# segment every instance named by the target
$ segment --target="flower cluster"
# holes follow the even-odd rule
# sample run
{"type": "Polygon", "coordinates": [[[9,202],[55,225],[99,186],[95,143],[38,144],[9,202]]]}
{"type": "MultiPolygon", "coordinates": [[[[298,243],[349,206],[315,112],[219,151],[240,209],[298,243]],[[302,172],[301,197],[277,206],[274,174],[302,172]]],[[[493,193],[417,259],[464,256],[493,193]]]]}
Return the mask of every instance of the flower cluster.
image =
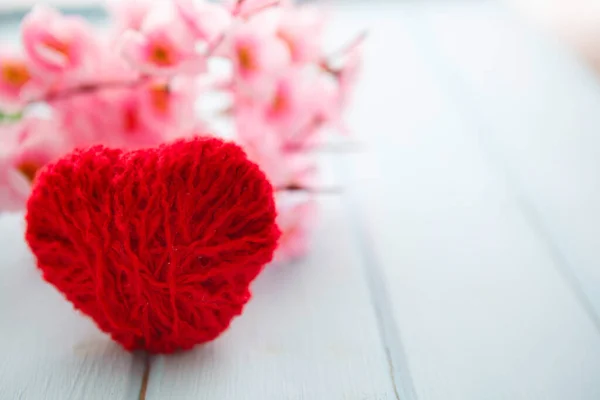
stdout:
{"type": "Polygon", "coordinates": [[[217,3],[200,0],[129,0],[107,4],[112,17],[109,28],[94,27],[81,17],[65,15],[46,7],[36,6],[21,22],[22,49],[0,48],[0,211],[23,209],[38,169],[76,147],[98,144],[128,149],[152,146],[185,136],[211,133],[229,137],[242,145],[251,159],[260,165],[278,191],[279,223],[283,233],[279,259],[296,258],[306,250],[307,236],[315,210],[314,198],[290,195],[313,185],[318,168],[310,150],[321,144],[327,131],[343,132],[342,112],[347,103],[359,70],[361,36],[335,54],[325,54],[322,43],[326,21],[322,12],[308,6],[298,6],[287,0],[234,0],[217,3]]]}

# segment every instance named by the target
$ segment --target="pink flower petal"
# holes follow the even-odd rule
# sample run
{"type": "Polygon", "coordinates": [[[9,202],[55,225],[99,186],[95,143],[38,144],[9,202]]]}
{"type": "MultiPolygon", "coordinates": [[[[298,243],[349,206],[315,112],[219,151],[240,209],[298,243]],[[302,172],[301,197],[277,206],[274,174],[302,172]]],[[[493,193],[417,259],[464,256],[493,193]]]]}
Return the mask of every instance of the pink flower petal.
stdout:
{"type": "Polygon", "coordinates": [[[289,204],[285,203],[285,199],[279,199],[277,204],[278,210],[277,222],[282,234],[275,257],[276,262],[289,262],[305,256],[309,248],[311,233],[317,210],[317,205],[313,198],[294,204],[289,204]]]}
{"type": "Polygon", "coordinates": [[[248,84],[253,84],[260,86],[261,82],[278,72],[289,64],[289,51],[283,42],[275,36],[265,32],[262,28],[252,24],[246,24],[237,29],[232,38],[232,54],[236,75],[243,81],[248,84]]]}
{"type": "Polygon", "coordinates": [[[324,16],[314,8],[304,7],[292,9],[285,12],[282,17],[276,34],[285,42],[289,49],[293,62],[298,63],[306,63],[317,62],[321,57],[321,40],[324,23],[324,16]]]}
{"type": "Polygon", "coordinates": [[[6,111],[16,111],[20,109],[24,106],[25,98],[24,94],[38,84],[29,67],[24,57],[16,53],[6,52],[0,52],[0,108],[6,111]]]}
{"type": "Polygon", "coordinates": [[[55,75],[69,71],[70,74],[78,72],[92,64],[94,60],[92,59],[96,46],[90,26],[82,19],[76,16],[64,16],[50,8],[38,5],[24,18],[21,28],[24,48],[33,69],[38,73],[55,75]]]}
{"type": "Polygon", "coordinates": [[[196,75],[206,70],[206,61],[204,56],[196,50],[195,40],[183,26],[171,15],[158,15],[153,9],[144,22],[141,31],[126,31],[122,36],[120,42],[121,52],[126,60],[135,68],[147,74],[164,76],[178,74],[196,75]]]}
{"type": "Polygon", "coordinates": [[[174,0],[175,6],[180,16],[184,22],[192,32],[195,37],[208,42],[212,42],[222,34],[232,24],[232,17],[230,12],[223,6],[206,2],[202,0],[174,0]]]}
{"type": "Polygon", "coordinates": [[[60,135],[54,121],[35,118],[27,118],[15,124],[0,127],[0,134],[2,142],[0,146],[0,210],[11,211],[23,210],[30,191],[31,183],[37,170],[67,151],[68,147],[60,135]]]}
{"type": "Polygon", "coordinates": [[[111,15],[112,19],[115,23],[117,33],[121,33],[127,30],[140,30],[143,22],[150,10],[152,6],[155,2],[152,0],[107,0],[107,8],[111,15]]]}

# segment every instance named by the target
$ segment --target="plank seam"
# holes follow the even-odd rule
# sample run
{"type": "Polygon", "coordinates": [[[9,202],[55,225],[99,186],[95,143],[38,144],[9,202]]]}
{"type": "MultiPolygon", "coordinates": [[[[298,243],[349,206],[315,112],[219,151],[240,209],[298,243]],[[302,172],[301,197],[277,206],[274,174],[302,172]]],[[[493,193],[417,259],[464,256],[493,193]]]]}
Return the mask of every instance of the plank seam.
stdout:
{"type": "Polygon", "coordinates": [[[152,360],[153,359],[148,353],[144,353],[144,370],[141,381],[139,393],[138,400],[146,400],[146,396],[150,373],[152,360]]]}
{"type": "MultiPolygon", "coordinates": [[[[379,334],[388,365],[391,380],[396,400],[418,400],[415,390],[413,381],[408,364],[400,332],[392,313],[392,304],[388,293],[388,289],[383,278],[381,263],[377,257],[371,237],[368,233],[367,225],[364,221],[357,195],[353,194],[353,190],[347,190],[342,202],[345,206],[349,222],[354,232],[354,238],[361,256],[361,262],[370,298],[375,314],[379,334]]],[[[349,182],[348,176],[343,172],[349,169],[345,167],[338,169],[347,186],[349,182]]]]}

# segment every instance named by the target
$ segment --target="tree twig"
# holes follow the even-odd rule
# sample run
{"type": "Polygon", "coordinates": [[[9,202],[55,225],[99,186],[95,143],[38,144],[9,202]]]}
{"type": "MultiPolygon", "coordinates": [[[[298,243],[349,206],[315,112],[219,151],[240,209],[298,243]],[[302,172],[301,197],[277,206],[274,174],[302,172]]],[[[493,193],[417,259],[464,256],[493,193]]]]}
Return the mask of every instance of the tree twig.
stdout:
{"type": "Polygon", "coordinates": [[[303,192],[313,194],[340,194],[343,192],[343,188],[339,187],[312,187],[304,186],[294,183],[288,185],[275,188],[276,192],[303,192]]]}
{"type": "Polygon", "coordinates": [[[241,16],[244,18],[248,18],[253,16],[267,9],[281,5],[280,4],[280,0],[275,0],[275,1],[263,5],[254,9],[248,11],[241,16]]]}
{"type": "Polygon", "coordinates": [[[72,87],[58,92],[49,92],[38,98],[35,98],[28,101],[27,105],[43,102],[51,102],[65,99],[73,96],[82,95],[108,89],[126,89],[135,87],[149,81],[146,77],[135,80],[125,81],[116,81],[97,83],[90,83],[72,87]]]}

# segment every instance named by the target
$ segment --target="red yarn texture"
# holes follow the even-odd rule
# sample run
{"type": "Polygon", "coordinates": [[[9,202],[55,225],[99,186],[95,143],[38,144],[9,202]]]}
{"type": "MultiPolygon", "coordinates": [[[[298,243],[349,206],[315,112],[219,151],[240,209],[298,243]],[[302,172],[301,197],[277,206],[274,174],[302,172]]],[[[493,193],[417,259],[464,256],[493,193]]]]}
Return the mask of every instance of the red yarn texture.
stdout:
{"type": "Polygon", "coordinates": [[[265,176],[237,145],[212,138],[196,138],[155,148],[128,152],[98,146],[74,152],[40,171],[28,204],[26,237],[45,279],[59,289],[76,308],[93,318],[99,327],[128,350],[143,349],[158,353],[168,353],[214,339],[228,327],[233,317],[240,314],[250,296],[249,285],[273,255],[280,234],[275,221],[276,214],[272,187],[265,176]]]}

